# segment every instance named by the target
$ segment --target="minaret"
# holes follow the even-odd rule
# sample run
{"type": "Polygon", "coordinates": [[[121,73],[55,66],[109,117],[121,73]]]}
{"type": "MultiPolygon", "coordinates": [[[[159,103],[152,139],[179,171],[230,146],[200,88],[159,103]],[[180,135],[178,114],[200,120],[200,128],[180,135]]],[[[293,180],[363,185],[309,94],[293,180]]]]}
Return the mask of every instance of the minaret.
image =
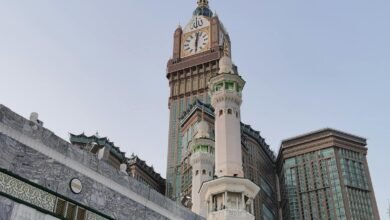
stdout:
{"type": "Polygon", "coordinates": [[[260,188],[248,179],[244,179],[242,163],[241,142],[240,117],[240,108],[242,101],[241,92],[246,82],[238,74],[233,71],[231,58],[225,55],[219,62],[219,73],[209,80],[209,93],[211,97],[211,103],[215,110],[215,173],[218,178],[202,184],[200,195],[207,202],[207,220],[254,220],[253,200],[258,193],[260,188]]]}
{"type": "Polygon", "coordinates": [[[214,141],[210,139],[209,126],[207,122],[202,117],[202,121],[198,125],[197,129],[197,133],[194,140],[189,143],[189,149],[191,150],[191,154],[190,163],[192,167],[192,211],[206,218],[207,211],[207,207],[204,199],[200,197],[199,192],[201,185],[205,182],[213,179],[214,173],[214,151],[215,153],[214,145],[214,141]]]}
{"type": "Polygon", "coordinates": [[[245,84],[245,82],[239,75],[235,74],[232,68],[232,62],[229,56],[223,56],[220,61],[220,67],[219,74],[211,79],[209,83],[209,91],[211,98],[211,103],[215,110],[216,152],[216,175],[219,177],[227,176],[244,177],[243,173],[241,144],[240,113],[240,108],[242,101],[241,92],[245,84]]]}

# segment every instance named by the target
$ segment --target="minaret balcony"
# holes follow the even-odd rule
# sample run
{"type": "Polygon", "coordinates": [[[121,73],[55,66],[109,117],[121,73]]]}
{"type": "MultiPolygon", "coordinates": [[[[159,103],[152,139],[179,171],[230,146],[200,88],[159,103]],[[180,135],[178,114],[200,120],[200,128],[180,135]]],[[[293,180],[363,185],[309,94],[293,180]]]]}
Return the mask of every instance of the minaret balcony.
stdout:
{"type": "Polygon", "coordinates": [[[245,85],[245,81],[241,78],[241,76],[234,74],[220,74],[210,79],[209,86],[209,92],[211,96],[215,93],[222,91],[233,91],[238,93],[241,94],[242,90],[243,89],[245,85]]]}
{"type": "Polygon", "coordinates": [[[242,97],[240,92],[225,90],[220,90],[222,91],[215,92],[211,97],[211,103],[215,109],[217,104],[217,103],[224,102],[227,104],[230,102],[236,104],[234,105],[240,106],[242,103],[242,97]]]}
{"type": "Polygon", "coordinates": [[[214,155],[210,153],[200,152],[196,152],[191,155],[190,162],[191,166],[193,166],[198,163],[201,163],[210,165],[214,165],[215,162],[214,155]]]}
{"type": "Polygon", "coordinates": [[[200,190],[200,194],[207,202],[207,212],[208,220],[219,220],[221,219],[226,220],[230,219],[233,220],[254,220],[254,200],[260,189],[256,184],[247,179],[236,177],[222,177],[203,183],[200,190]]]}
{"type": "Polygon", "coordinates": [[[199,139],[195,139],[191,141],[188,145],[188,149],[193,153],[200,152],[209,153],[213,155],[214,155],[215,148],[215,144],[214,140],[206,138],[203,138],[199,139]]]}
{"type": "Polygon", "coordinates": [[[223,209],[225,210],[221,210],[209,213],[208,218],[210,220],[217,220],[221,219],[226,220],[254,220],[255,218],[255,216],[249,213],[245,210],[227,209],[223,209]]]}

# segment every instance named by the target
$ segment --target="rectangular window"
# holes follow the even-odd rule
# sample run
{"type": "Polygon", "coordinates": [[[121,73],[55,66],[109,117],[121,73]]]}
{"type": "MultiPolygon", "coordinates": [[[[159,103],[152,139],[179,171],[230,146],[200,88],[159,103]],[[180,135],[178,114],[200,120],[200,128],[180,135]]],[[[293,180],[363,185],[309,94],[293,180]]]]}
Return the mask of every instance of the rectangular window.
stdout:
{"type": "Polygon", "coordinates": [[[234,91],[234,82],[225,82],[225,89],[227,90],[234,91]]]}
{"type": "Polygon", "coordinates": [[[55,213],[60,215],[63,216],[64,216],[66,208],[66,202],[64,200],[60,199],[58,199],[57,202],[55,213]]]}
{"type": "Polygon", "coordinates": [[[75,218],[76,210],[76,205],[69,203],[68,204],[66,218],[66,220],[73,220],[75,218]]]}
{"type": "Polygon", "coordinates": [[[273,192],[272,188],[269,185],[263,178],[260,179],[261,183],[261,188],[268,196],[272,198],[273,192]]]}
{"type": "Polygon", "coordinates": [[[221,90],[223,87],[223,83],[220,83],[215,86],[215,90],[216,92],[221,90]]]}
{"type": "Polygon", "coordinates": [[[60,198],[57,198],[57,201],[55,210],[55,214],[56,214],[62,217],[67,220],[86,220],[87,216],[87,211],[89,216],[95,216],[100,218],[98,219],[106,219],[92,212],[86,210],[86,209],[64,200],[60,198]]]}
{"type": "Polygon", "coordinates": [[[86,214],[86,210],[82,208],[79,207],[77,212],[77,216],[76,220],[85,220],[86,214]]]}
{"type": "Polygon", "coordinates": [[[276,217],[275,216],[269,208],[264,204],[263,204],[262,208],[263,216],[263,220],[276,220],[276,217]]]}

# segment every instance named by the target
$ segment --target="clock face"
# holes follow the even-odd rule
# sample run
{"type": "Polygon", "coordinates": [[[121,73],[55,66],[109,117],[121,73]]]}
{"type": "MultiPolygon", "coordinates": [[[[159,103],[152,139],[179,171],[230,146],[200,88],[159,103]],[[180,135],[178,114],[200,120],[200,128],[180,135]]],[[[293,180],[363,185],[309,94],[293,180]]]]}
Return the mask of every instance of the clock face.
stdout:
{"type": "Polygon", "coordinates": [[[186,56],[194,54],[205,51],[207,49],[208,49],[209,42],[209,38],[208,34],[204,31],[196,31],[189,35],[184,39],[183,50],[185,56],[186,56]]]}

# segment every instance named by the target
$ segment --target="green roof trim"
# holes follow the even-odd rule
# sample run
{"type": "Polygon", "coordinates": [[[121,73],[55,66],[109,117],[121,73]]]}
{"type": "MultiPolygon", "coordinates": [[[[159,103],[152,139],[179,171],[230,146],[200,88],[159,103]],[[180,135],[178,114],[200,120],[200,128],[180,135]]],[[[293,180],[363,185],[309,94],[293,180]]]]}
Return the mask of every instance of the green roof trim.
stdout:
{"type": "Polygon", "coordinates": [[[94,142],[99,146],[107,147],[110,151],[115,157],[122,162],[126,161],[125,153],[121,151],[119,147],[115,146],[114,142],[110,142],[108,138],[104,137],[102,138],[95,135],[89,136],[87,136],[83,133],[79,135],[75,135],[70,133],[70,142],[73,144],[89,144],[94,142]]]}

